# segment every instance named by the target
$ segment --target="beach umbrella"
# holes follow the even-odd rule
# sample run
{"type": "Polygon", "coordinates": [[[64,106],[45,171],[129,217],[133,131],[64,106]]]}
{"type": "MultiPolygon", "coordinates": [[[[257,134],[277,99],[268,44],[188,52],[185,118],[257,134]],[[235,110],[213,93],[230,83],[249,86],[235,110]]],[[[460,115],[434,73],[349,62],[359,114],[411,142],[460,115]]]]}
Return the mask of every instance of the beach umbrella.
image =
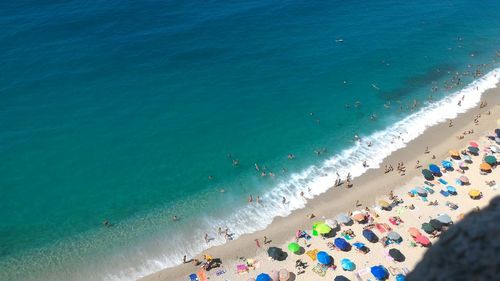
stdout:
{"type": "Polygon", "coordinates": [[[416,187],[415,190],[418,194],[418,195],[426,197],[424,196],[427,196],[427,191],[424,189],[420,187],[416,187]]]}
{"type": "Polygon", "coordinates": [[[468,164],[465,162],[460,162],[459,165],[460,168],[463,169],[463,170],[468,168],[468,164]]]}
{"type": "Polygon", "coordinates": [[[289,244],[288,245],[288,250],[289,250],[293,253],[297,253],[300,249],[300,247],[298,243],[293,242],[289,244]]]}
{"type": "Polygon", "coordinates": [[[423,169],[422,171],[422,175],[423,174],[425,179],[428,180],[432,180],[434,179],[434,175],[433,174],[430,170],[427,169],[423,169]]]}
{"type": "Polygon", "coordinates": [[[335,220],[331,219],[327,219],[326,221],[325,219],[325,224],[332,228],[333,229],[337,228],[338,226],[338,222],[335,220]]]}
{"type": "Polygon", "coordinates": [[[498,129],[495,129],[495,132],[496,136],[500,138],[500,128],[496,128],[498,129]]]}
{"type": "Polygon", "coordinates": [[[286,253],[284,253],[282,249],[275,247],[271,247],[267,250],[268,256],[275,260],[281,261],[285,259],[286,259],[286,253]]]}
{"type": "Polygon", "coordinates": [[[449,215],[445,214],[442,214],[436,218],[438,221],[444,224],[450,224],[452,221],[451,217],[449,215]]]}
{"type": "Polygon", "coordinates": [[[335,281],[349,281],[351,280],[346,277],[342,275],[339,275],[335,277],[334,280],[335,281]]]}
{"type": "Polygon", "coordinates": [[[323,251],[321,251],[317,253],[317,259],[319,263],[326,265],[330,265],[332,262],[332,257],[327,253],[323,251]]]}
{"type": "Polygon", "coordinates": [[[394,249],[394,248],[389,250],[389,254],[394,260],[398,262],[402,262],[405,261],[405,257],[398,249],[394,249]]]}
{"type": "Polygon", "coordinates": [[[343,251],[345,251],[349,250],[350,246],[350,244],[343,238],[338,237],[340,238],[334,238],[334,245],[338,248],[343,251]]]}
{"type": "Polygon", "coordinates": [[[390,231],[389,233],[388,231],[387,237],[392,240],[395,241],[397,241],[401,239],[400,233],[399,235],[398,233],[394,231],[390,231]]]}
{"type": "Polygon", "coordinates": [[[364,229],[362,232],[362,234],[369,242],[376,243],[378,240],[378,238],[376,234],[372,231],[368,229],[364,229]]]}
{"type": "Polygon", "coordinates": [[[469,196],[473,199],[478,199],[480,197],[481,193],[480,191],[476,189],[473,189],[469,191],[469,196]]]}
{"type": "Polygon", "coordinates": [[[468,150],[469,152],[475,154],[477,154],[479,152],[479,148],[470,146],[469,145],[468,150]]]}
{"type": "Polygon", "coordinates": [[[499,151],[498,147],[494,145],[491,145],[490,148],[491,151],[495,153],[499,151]]]}
{"type": "Polygon", "coordinates": [[[495,156],[489,155],[490,156],[486,156],[484,159],[485,162],[490,165],[495,165],[497,162],[497,160],[495,156]]]}
{"type": "Polygon", "coordinates": [[[405,279],[405,275],[401,274],[397,274],[395,278],[396,280],[397,281],[405,281],[406,277],[405,279]]]}
{"type": "Polygon", "coordinates": [[[487,163],[481,163],[480,166],[480,170],[485,171],[491,171],[491,165],[487,163]]]}
{"type": "Polygon", "coordinates": [[[430,223],[423,223],[421,227],[423,231],[429,234],[433,233],[435,229],[434,228],[430,223]]]}
{"type": "Polygon", "coordinates": [[[408,231],[412,237],[415,237],[422,234],[420,232],[417,228],[413,227],[410,227],[408,230],[408,231]]]}
{"type": "Polygon", "coordinates": [[[387,278],[388,276],[388,272],[386,268],[380,265],[377,266],[375,266],[371,267],[370,271],[373,276],[378,280],[383,280],[387,278]]]}
{"type": "Polygon", "coordinates": [[[435,174],[439,174],[440,173],[440,169],[439,166],[438,166],[434,164],[430,164],[429,166],[429,170],[433,173],[435,174]]]}
{"type": "Polygon", "coordinates": [[[469,142],[469,145],[472,147],[477,147],[475,148],[479,147],[478,143],[477,143],[473,141],[469,142]]]}
{"type": "Polygon", "coordinates": [[[463,157],[464,161],[468,162],[472,162],[472,158],[468,155],[464,155],[463,157]]]}
{"type": "Polygon", "coordinates": [[[331,228],[327,225],[323,223],[321,223],[316,226],[316,231],[320,234],[326,234],[330,232],[331,230],[331,228]]]}
{"type": "Polygon", "coordinates": [[[283,268],[279,270],[279,281],[288,281],[290,279],[290,275],[289,271],[283,268]]]}
{"type": "Polygon", "coordinates": [[[358,221],[356,222],[361,222],[365,220],[366,218],[366,216],[364,214],[360,213],[353,215],[354,220],[358,221]]]}
{"type": "Polygon", "coordinates": [[[436,219],[431,219],[429,222],[430,225],[435,229],[439,231],[439,229],[440,231],[443,225],[441,222],[436,219]]]}
{"type": "Polygon", "coordinates": [[[357,248],[357,249],[361,249],[365,247],[365,244],[364,244],[360,242],[357,242],[353,243],[353,246],[357,248]]]}
{"type": "Polygon", "coordinates": [[[446,187],[448,192],[452,194],[456,194],[456,189],[452,186],[448,186],[446,187]]]}
{"type": "Polygon", "coordinates": [[[462,184],[468,184],[469,182],[469,181],[468,177],[464,176],[460,176],[459,179],[461,183],[462,181],[462,184]]]}
{"type": "Polygon", "coordinates": [[[426,236],[422,235],[419,235],[415,237],[415,241],[419,243],[424,246],[426,246],[430,245],[431,242],[430,241],[426,236]]]}
{"type": "Polygon", "coordinates": [[[441,164],[445,169],[449,169],[452,168],[452,162],[445,160],[444,159],[441,163],[441,164]]]}
{"type": "Polygon", "coordinates": [[[356,266],[355,265],[350,259],[345,258],[341,260],[341,265],[343,269],[347,271],[351,271],[355,270],[356,266]]]}
{"type": "Polygon", "coordinates": [[[496,137],[495,140],[496,143],[499,144],[500,144],[500,137],[496,137]]]}
{"type": "Polygon", "coordinates": [[[380,200],[379,199],[378,204],[381,208],[385,209],[389,208],[390,205],[391,204],[384,200],[380,200]]]}
{"type": "Polygon", "coordinates": [[[337,221],[342,224],[346,224],[350,222],[351,220],[351,219],[347,214],[343,213],[337,216],[337,221]]]}
{"type": "Polygon", "coordinates": [[[272,280],[271,276],[265,273],[263,273],[259,274],[256,278],[256,281],[272,281],[272,280]]]}
{"type": "Polygon", "coordinates": [[[455,150],[450,150],[449,153],[451,157],[456,158],[460,158],[460,156],[459,151],[455,150]]]}

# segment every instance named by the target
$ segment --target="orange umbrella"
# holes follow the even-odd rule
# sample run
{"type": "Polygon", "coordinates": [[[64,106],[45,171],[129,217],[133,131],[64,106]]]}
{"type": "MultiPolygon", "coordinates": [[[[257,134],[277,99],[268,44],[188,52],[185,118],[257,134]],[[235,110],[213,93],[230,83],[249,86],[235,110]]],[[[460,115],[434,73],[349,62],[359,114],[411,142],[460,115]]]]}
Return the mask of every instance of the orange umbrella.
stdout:
{"type": "Polygon", "coordinates": [[[450,156],[455,157],[459,157],[460,155],[458,151],[456,150],[450,150],[449,152],[450,156]]]}
{"type": "Polygon", "coordinates": [[[360,213],[359,214],[355,214],[353,217],[353,219],[359,222],[363,221],[364,219],[365,221],[366,216],[364,214],[360,213]]]}
{"type": "Polygon", "coordinates": [[[492,168],[490,164],[484,162],[480,164],[480,169],[484,171],[491,171],[492,168]]]}
{"type": "Polygon", "coordinates": [[[422,235],[418,229],[414,227],[410,227],[408,230],[408,231],[412,237],[416,237],[420,235],[420,236],[422,235]]]}

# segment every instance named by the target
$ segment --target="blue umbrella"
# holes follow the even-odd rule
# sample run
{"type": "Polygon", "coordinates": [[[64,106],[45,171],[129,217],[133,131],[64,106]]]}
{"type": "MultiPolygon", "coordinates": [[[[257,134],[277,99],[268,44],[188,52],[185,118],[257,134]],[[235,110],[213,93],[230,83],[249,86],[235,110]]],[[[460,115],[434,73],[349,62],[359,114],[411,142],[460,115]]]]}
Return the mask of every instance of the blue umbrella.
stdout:
{"type": "Polygon", "coordinates": [[[321,251],[317,253],[317,259],[319,263],[326,265],[328,265],[332,263],[332,257],[325,252],[323,251],[321,251]]]}
{"type": "Polygon", "coordinates": [[[376,234],[372,231],[368,229],[364,229],[362,232],[362,234],[369,242],[376,243],[378,240],[378,238],[376,234]]]}
{"type": "Polygon", "coordinates": [[[356,267],[354,263],[350,260],[346,258],[345,258],[341,260],[341,265],[344,270],[351,271],[355,270],[356,267]]]}
{"type": "Polygon", "coordinates": [[[400,274],[396,275],[396,281],[405,281],[405,276],[403,274],[400,274]]]}
{"type": "Polygon", "coordinates": [[[256,281],[272,281],[272,279],[269,275],[265,273],[263,273],[259,274],[256,278],[256,281]]]}
{"type": "Polygon", "coordinates": [[[345,251],[349,249],[350,245],[345,239],[341,238],[336,238],[334,241],[335,246],[340,249],[340,250],[345,251]]]}
{"type": "Polygon", "coordinates": [[[448,186],[446,187],[448,192],[452,194],[456,194],[456,189],[452,186],[448,186]]]}
{"type": "Polygon", "coordinates": [[[388,273],[386,269],[383,266],[379,265],[380,266],[375,266],[371,267],[371,270],[370,270],[373,276],[378,280],[383,280],[387,278],[388,277],[388,273]]]}
{"type": "Polygon", "coordinates": [[[452,164],[453,166],[452,162],[445,160],[441,162],[442,166],[446,169],[448,169],[452,168],[452,164]]]}
{"type": "Polygon", "coordinates": [[[434,173],[437,174],[441,173],[440,172],[440,170],[439,166],[438,166],[434,164],[430,164],[429,166],[429,170],[434,173]]]}

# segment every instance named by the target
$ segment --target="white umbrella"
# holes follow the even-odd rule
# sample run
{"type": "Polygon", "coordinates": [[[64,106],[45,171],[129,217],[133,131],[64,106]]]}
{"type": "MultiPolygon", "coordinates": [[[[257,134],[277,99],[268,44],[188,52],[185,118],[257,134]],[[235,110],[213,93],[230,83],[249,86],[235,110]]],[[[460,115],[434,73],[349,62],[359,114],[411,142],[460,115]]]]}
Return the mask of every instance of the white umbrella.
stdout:
{"type": "Polygon", "coordinates": [[[337,216],[337,220],[339,223],[346,224],[350,222],[351,220],[351,219],[347,214],[343,213],[337,216]]]}
{"type": "Polygon", "coordinates": [[[392,240],[396,241],[400,239],[401,239],[401,237],[397,232],[391,231],[387,234],[387,237],[392,240]]]}
{"type": "Polygon", "coordinates": [[[326,221],[325,219],[325,224],[332,228],[333,229],[337,228],[338,227],[338,223],[337,220],[331,219],[327,219],[326,221]]]}
{"type": "Polygon", "coordinates": [[[452,222],[452,220],[450,216],[446,214],[441,214],[441,215],[437,217],[437,220],[442,223],[444,224],[448,224],[452,222]]]}

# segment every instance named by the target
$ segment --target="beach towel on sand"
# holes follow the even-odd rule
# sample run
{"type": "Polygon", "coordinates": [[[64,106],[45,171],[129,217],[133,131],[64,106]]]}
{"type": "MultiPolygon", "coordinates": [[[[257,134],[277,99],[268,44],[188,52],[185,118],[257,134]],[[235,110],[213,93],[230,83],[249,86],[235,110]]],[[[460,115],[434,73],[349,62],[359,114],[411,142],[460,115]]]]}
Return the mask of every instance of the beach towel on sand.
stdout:
{"type": "Polygon", "coordinates": [[[314,261],[316,261],[317,257],[317,253],[320,251],[317,249],[312,249],[314,250],[307,251],[306,254],[314,261]]]}
{"type": "Polygon", "coordinates": [[[201,269],[197,272],[198,277],[200,281],[207,281],[207,278],[205,270],[201,269]]]}
{"type": "Polygon", "coordinates": [[[311,270],[320,276],[323,277],[326,275],[327,271],[327,267],[325,267],[325,266],[318,263],[318,264],[311,270]]]}

